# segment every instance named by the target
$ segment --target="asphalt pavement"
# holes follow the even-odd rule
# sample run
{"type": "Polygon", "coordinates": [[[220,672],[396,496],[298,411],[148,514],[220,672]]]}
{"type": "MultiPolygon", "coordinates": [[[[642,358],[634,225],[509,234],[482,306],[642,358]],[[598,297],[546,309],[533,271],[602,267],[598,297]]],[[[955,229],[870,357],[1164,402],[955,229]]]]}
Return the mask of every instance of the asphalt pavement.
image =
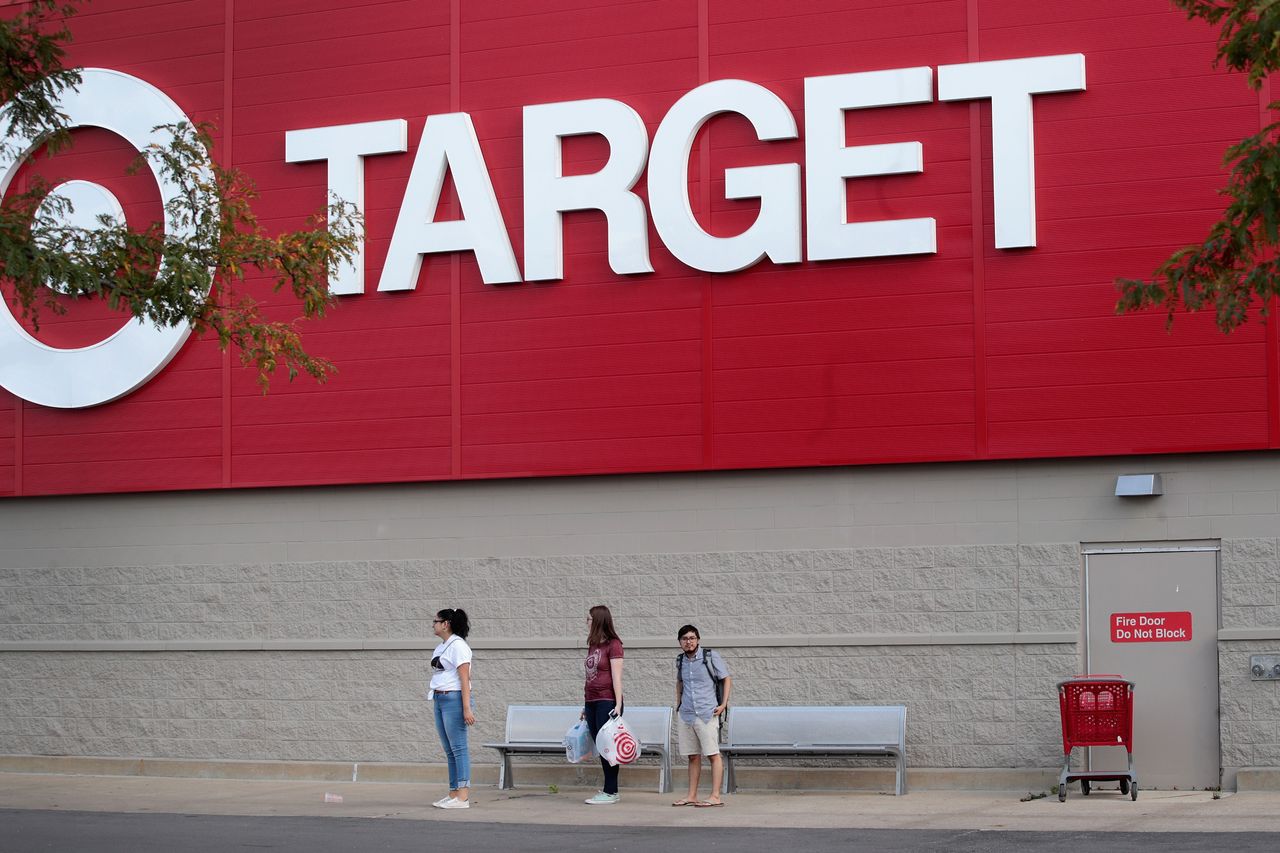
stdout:
{"type": "Polygon", "coordinates": [[[471,810],[441,811],[428,805],[443,793],[433,784],[244,780],[0,773],[0,853],[35,851],[193,851],[264,849],[316,853],[347,851],[454,849],[541,851],[631,851],[694,848],[742,853],[821,850],[1070,851],[1117,849],[1165,853],[1227,849],[1237,853],[1280,850],[1280,792],[1224,793],[1217,798],[1205,791],[1143,791],[1136,803],[1114,791],[1096,791],[1087,798],[1074,789],[1064,804],[1052,796],[1024,801],[1027,792],[918,790],[901,797],[864,792],[743,792],[728,796],[722,809],[672,808],[673,795],[626,788],[618,805],[588,807],[582,801],[591,791],[528,787],[509,791],[478,787],[471,810]]]}
{"type": "Polygon", "coordinates": [[[1276,834],[1249,832],[1226,835],[1218,833],[1040,832],[977,830],[758,828],[576,825],[384,820],[365,818],[275,817],[0,810],[0,852],[19,853],[54,851],[105,853],[141,853],[177,851],[205,853],[247,849],[316,853],[441,850],[516,851],[556,853],[616,851],[620,853],[684,850],[729,851],[736,853],[759,853],[866,850],[887,853],[934,851],[957,853],[1072,853],[1094,850],[1122,850],[1126,853],[1193,853],[1229,849],[1235,853],[1274,853],[1276,834]]]}

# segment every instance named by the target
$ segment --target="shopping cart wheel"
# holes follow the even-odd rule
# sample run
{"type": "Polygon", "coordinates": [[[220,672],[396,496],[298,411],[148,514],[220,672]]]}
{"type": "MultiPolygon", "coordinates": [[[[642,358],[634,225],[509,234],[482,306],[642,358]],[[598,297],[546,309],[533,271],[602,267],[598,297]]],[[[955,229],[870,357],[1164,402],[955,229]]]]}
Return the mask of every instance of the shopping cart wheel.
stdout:
{"type": "Polygon", "coordinates": [[[1120,779],[1119,782],[1119,790],[1122,795],[1129,794],[1130,792],[1130,784],[1128,779],[1120,779]]]}
{"type": "Polygon", "coordinates": [[[1081,780],[1080,783],[1081,787],[1082,795],[1087,796],[1090,794],[1090,784],[1088,780],[1081,780]]]}
{"type": "Polygon", "coordinates": [[[1135,783],[1130,786],[1130,793],[1132,801],[1136,801],[1138,797],[1138,787],[1135,783]]]}

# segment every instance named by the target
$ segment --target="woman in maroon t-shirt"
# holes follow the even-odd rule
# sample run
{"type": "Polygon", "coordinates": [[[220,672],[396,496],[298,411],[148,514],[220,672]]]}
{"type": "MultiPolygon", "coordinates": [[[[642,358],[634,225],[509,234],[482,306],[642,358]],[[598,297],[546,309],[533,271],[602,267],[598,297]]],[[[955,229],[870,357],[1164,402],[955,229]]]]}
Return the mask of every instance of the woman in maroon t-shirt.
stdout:
{"type": "MultiPolygon", "coordinates": [[[[583,717],[587,722],[591,733],[594,738],[608,719],[618,715],[614,710],[623,708],[622,676],[623,658],[623,645],[614,627],[610,609],[599,604],[589,611],[588,652],[585,663],[585,696],[583,717]]],[[[604,785],[602,791],[584,802],[588,804],[610,804],[618,802],[618,766],[609,764],[601,757],[601,763],[604,770],[604,785]]]]}

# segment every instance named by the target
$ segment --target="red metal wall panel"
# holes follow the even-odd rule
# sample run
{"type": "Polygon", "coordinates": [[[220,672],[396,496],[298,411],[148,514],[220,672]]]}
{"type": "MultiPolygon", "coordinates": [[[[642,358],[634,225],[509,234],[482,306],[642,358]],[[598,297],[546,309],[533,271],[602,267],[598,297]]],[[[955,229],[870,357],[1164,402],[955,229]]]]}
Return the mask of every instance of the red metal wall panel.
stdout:
{"type": "MultiPolygon", "coordinates": [[[[701,407],[697,342],[701,333],[701,274],[680,266],[649,232],[655,276],[618,277],[610,270],[604,250],[607,235],[603,214],[584,211],[564,216],[564,281],[497,287],[483,284],[468,257],[461,264],[460,348],[461,468],[464,474],[569,473],[584,469],[643,470],[698,467],[701,463],[701,407]],[[688,351],[688,357],[665,366],[636,355],[657,347],[688,351]],[[538,375],[529,376],[526,358],[538,358],[538,375]]],[[[524,105],[604,96],[622,100],[640,111],[651,135],[667,106],[697,83],[697,5],[686,0],[651,0],[643,3],[533,4],[514,9],[504,0],[462,3],[460,100],[474,116],[517,256],[522,256],[521,110],[524,105]]],[[[601,140],[575,139],[564,149],[565,174],[593,172],[609,152],[601,140]]]]}
{"type": "MultiPolygon", "coordinates": [[[[1257,96],[1235,77],[1213,69],[1214,46],[1210,30],[1156,4],[1027,4],[1004,1],[979,4],[981,48],[1011,55],[1030,40],[1047,53],[1079,50],[1088,58],[1088,97],[1045,97],[1036,104],[1038,222],[1041,239],[1035,250],[1008,252],[984,248],[990,454],[999,457],[1133,453],[1261,447],[1268,444],[1266,367],[1258,352],[1264,329],[1255,323],[1224,339],[1207,316],[1181,317],[1168,335],[1162,313],[1114,317],[1114,277],[1146,275],[1162,257],[1202,235],[1221,209],[1222,153],[1228,145],[1258,128],[1257,96]]],[[[990,173],[989,147],[983,171],[990,173]]]]}
{"type": "MultiPolygon", "coordinates": [[[[219,413],[220,360],[215,343],[191,340],[155,380],[115,403],[83,410],[57,410],[22,402],[21,494],[43,494],[212,487],[219,485],[221,423],[219,413]]],[[[89,3],[75,21],[71,61],[78,65],[111,68],[144,78],[165,91],[194,121],[218,121],[222,114],[222,66],[223,12],[218,4],[207,2],[89,3]]],[[[110,187],[120,197],[132,225],[158,211],[158,194],[145,176],[125,177],[120,168],[129,160],[123,141],[101,131],[84,131],[73,150],[57,155],[45,171],[51,176],[92,179],[110,187]]],[[[42,337],[50,343],[83,345],[86,332],[78,324],[109,334],[118,324],[102,306],[89,305],[62,316],[41,315],[42,337]]]]}
{"type": "Polygon", "coordinates": [[[10,496],[15,494],[17,486],[16,478],[19,446],[17,440],[18,420],[19,414],[18,401],[11,395],[0,393],[0,496],[10,496]]]}
{"type": "MultiPolygon", "coordinates": [[[[128,397],[94,409],[62,411],[22,403],[0,390],[0,495],[1217,450],[1276,446],[1275,343],[1258,323],[1223,338],[1207,317],[1181,317],[1169,335],[1162,315],[1114,316],[1114,278],[1147,274],[1172,250],[1196,239],[1219,210],[1223,148],[1260,126],[1259,98],[1238,77],[1213,69],[1213,33],[1157,0],[1084,0],[1066,5],[1004,0],[640,0],[467,0],[460,2],[97,0],[73,20],[72,61],[133,73],[164,90],[193,118],[218,123],[218,155],[259,183],[258,213],[268,228],[298,228],[325,200],[326,164],[284,162],[285,130],[397,118],[408,120],[410,152],[366,158],[367,288],[303,330],[307,347],[340,367],[328,384],[277,379],[264,397],[249,372],[207,340],[191,342],[155,379],[128,397]],[[472,116],[517,259],[522,262],[522,106],[586,98],[616,98],[638,110],[651,137],[672,103],[705,81],[735,77],[768,86],[794,111],[803,137],[804,77],[1065,53],[1086,55],[1088,90],[1035,97],[1037,248],[994,249],[990,109],[984,102],[943,102],[854,111],[845,118],[849,145],[921,141],[923,173],[847,181],[849,219],[936,218],[936,255],[778,265],[766,261],[739,273],[713,276],[682,265],[649,228],[653,275],[616,276],[607,264],[605,216],[587,211],[564,215],[564,280],[487,286],[469,252],[427,257],[416,290],[380,294],[376,289],[426,116],[464,110],[472,116]]],[[[760,144],[743,118],[722,114],[696,140],[689,171],[693,211],[710,233],[730,236],[751,225],[759,203],[724,199],[725,168],[804,160],[804,139],[760,144]]],[[[105,133],[85,132],[59,166],[117,189],[132,223],[153,215],[159,199],[145,177],[121,178],[121,146],[105,133]]],[[[77,305],[64,317],[42,317],[41,339],[62,346],[86,344],[121,322],[100,306],[77,305]]],[[[609,157],[603,140],[582,136],[565,142],[565,173],[591,173],[609,157]]],[[[270,317],[293,318],[298,306],[254,281],[270,317]]],[[[447,189],[439,218],[457,218],[459,205],[447,189]]]]}
{"type": "MultiPolygon", "coordinates": [[[[722,466],[789,465],[970,458],[974,455],[973,311],[969,229],[968,106],[934,103],[849,112],[845,132],[851,143],[874,144],[919,140],[927,153],[924,173],[847,181],[847,220],[935,217],[940,253],[934,257],[836,261],[806,265],[803,284],[794,266],[765,264],[712,282],[713,463],[722,466]]],[[[966,59],[966,0],[900,4],[890,15],[881,3],[797,4],[786,9],[759,4],[711,3],[710,78],[740,77],[767,85],[803,116],[803,77],[960,62],[966,59]]],[[[760,162],[760,146],[742,121],[722,117],[711,127],[712,224],[722,234],[748,227],[754,209],[745,216],[723,201],[723,168],[760,162]]],[[[778,162],[803,160],[803,142],[769,145],[778,162]]]]}
{"type": "MultiPolygon", "coordinates": [[[[417,291],[373,295],[411,164],[409,156],[366,158],[369,296],[348,300],[321,322],[306,324],[305,345],[339,365],[339,372],[323,387],[306,380],[274,383],[270,395],[262,395],[254,372],[231,368],[231,484],[240,485],[379,481],[443,477],[450,474],[449,295],[438,273],[448,259],[423,264],[428,269],[417,291]]],[[[262,187],[261,219],[282,228],[297,228],[325,202],[325,163],[289,164],[284,161],[284,130],[393,118],[408,118],[414,142],[428,114],[449,112],[449,7],[442,3],[240,3],[234,3],[235,27],[231,60],[237,165],[262,187]]],[[[290,319],[298,313],[290,298],[271,296],[274,317],[290,319]]]]}

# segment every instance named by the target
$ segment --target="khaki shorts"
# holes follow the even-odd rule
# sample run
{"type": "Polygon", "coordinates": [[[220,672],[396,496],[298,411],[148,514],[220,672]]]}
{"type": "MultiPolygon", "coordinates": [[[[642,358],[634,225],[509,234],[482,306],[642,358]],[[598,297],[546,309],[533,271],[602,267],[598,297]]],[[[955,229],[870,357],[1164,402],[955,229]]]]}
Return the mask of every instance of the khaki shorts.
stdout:
{"type": "Polygon", "coordinates": [[[705,721],[695,717],[693,724],[685,723],[683,719],[677,718],[676,723],[678,734],[680,754],[685,756],[700,755],[712,756],[720,754],[719,745],[719,719],[715,717],[705,721]]]}

